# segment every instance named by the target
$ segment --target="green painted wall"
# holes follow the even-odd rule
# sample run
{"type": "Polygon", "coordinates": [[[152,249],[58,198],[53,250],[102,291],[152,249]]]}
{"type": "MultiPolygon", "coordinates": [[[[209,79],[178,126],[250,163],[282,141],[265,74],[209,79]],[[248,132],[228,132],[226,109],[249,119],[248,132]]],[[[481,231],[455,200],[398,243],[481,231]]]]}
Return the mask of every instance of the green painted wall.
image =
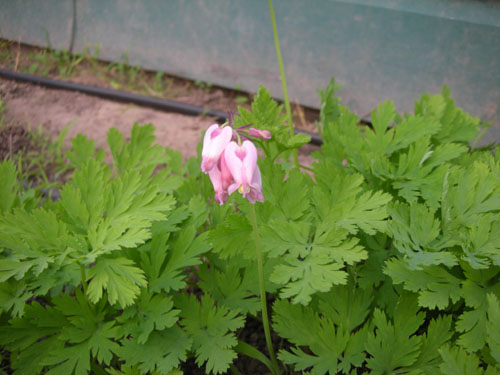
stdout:
{"type": "MultiPolygon", "coordinates": [[[[443,84],[448,85],[458,104],[471,113],[496,122],[488,137],[500,141],[500,2],[493,0],[355,0],[351,1],[329,0],[275,0],[274,4],[291,98],[309,106],[318,106],[317,89],[325,86],[330,76],[334,76],[344,87],[340,94],[346,103],[361,116],[366,116],[379,101],[393,99],[399,111],[411,111],[414,99],[424,92],[438,92],[443,84]]],[[[266,0],[142,0],[75,0],[74,15],[71,1],[41,0],[0,0],[0,27],[4,38],[45,46],[48,36],[53,47],[68,49],[73,36],[73,51],[100,44],[102,59],[117,60],[126,52],[131,63],[181,76],[210,82],[227,87],[241,86],[244,90],[255,91],[259,84],[265,84],[276,98],[282,96],[266,0]]]]}

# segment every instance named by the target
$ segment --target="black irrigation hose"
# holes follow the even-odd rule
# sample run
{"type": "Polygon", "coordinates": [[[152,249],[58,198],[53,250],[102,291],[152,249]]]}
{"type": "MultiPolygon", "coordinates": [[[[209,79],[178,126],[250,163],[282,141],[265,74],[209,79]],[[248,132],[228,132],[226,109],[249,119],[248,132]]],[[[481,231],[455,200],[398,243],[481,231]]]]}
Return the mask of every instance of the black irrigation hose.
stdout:
{"type": "MultiPolygon", "coordinates": [[[[7,79],[30,83],[51,88],[75,91],[111,100],[135,104],[169,112],[173,112],[195,116],[204,115],[216,118],[218,121],[225,122],[228,118],[226,112],[201,107],[169,100],[155,98],[117,90],[63,81],[33,75],[20,73],[4,69],[0,69],[0,76],[7,79]]],[[[311,139],[310,143],[314,145],[322,145],[321,137],[317,134],[301,130],[295,129],[295,133],[300,133],[309,135],[311,139]]]]}

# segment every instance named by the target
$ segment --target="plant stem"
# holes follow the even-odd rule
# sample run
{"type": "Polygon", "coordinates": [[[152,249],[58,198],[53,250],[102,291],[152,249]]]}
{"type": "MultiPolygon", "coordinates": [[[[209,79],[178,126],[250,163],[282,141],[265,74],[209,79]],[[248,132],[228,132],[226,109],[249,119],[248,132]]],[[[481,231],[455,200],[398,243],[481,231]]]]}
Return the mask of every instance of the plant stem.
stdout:
{"type": "Polygon", "coordinates": [[[87,294],[87,281],[86,276],[85,267],[81,262],[80,265],[80,270],[82,283],[84,294],[87,294]]]}
{"type": "MultiPolygon", "coordinates": [[[[275,47],[280,73],[282,85],[283,97],[284,102],[287,115],[290,137],[294,137],[294,130],[293,126],[291,108],[290,101],[288,96],[287,87],[283,62],[280,48],[275,17],[272,0],[268,0],[270,14],[272,23],[274,38],[275,47]]],[[[295,165],[299,169],[298,151],[299,150],[295,149],[293,151],[295,165]]]]}
{"type": "Polygon", "coordinates": [[[300,168],[313,172],[314,172],[314,169],[301,164],[300,165],[299,164],[300,168]]]}
{"type": "Polygon", "coordinates": [[[261,249],[254,203],[250,205],[250,219],[252,224],[255,242],[256,254],[257,261],[259,282],[262,313],[262,319],[264,330],[266,343],[270,358],[273,365],[271,369],[273,375],[279,375],[280,372],[273,346],[272,344],[270,330],[267,306],[266,294],[264,282],[264,272],[262,252],[261,249]]]}

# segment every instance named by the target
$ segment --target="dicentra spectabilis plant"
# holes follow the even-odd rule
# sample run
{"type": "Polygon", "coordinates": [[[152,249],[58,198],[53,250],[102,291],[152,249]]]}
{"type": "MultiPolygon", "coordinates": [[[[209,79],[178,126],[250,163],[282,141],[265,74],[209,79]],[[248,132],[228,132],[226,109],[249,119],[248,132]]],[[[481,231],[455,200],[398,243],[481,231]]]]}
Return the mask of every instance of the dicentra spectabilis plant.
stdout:
{"type": "Polygon", "coordinates": [[[189,357],[207,374],[255,373],[255,365],[245,367],[244,356],[263,363],[263,374],[373,374],[500,375],[500,146],[470,149],[481,128],[481,122],[456,107],[446,88],[438,96],[425,94],[415,103],[414,114],[398,114],[391,102],[383,102],[371,113],[371,127],[360,126],[360,119],[339,101],[334,79],[321,93],[319,129],[323,142],[306,174],[295,151],[310,140],[304,134],[294,135],[272,5],[269,1],[284,91],[286,115],[264,87],[260,87],[249,110],[238,107],[238,115],[227,124],[210,126],[205,133],[200,155],[183,164],[180,153],[154,145],[153,125],[134,126],[128,142],[116,128],[107,133],[111,162],[107,164],[103,150],[97,150],[93,141],[79,134],[66,157],[75,171],[72,178],[61,188],[58,202],[38,197],[19,180],[15,165],[9,161],[0,162],[0,340],[2,360],[6,373],[62,375],[111,374],[116,375],[181,374],[189,357]],[[248,329],[262,323],[266,345],[260,345],[248,329]],[[272,325],[268,320],[268,301],[272,307],[272,325]]]}
{"type": "Polygon", "coordinates": [[[208,374],[245,372],[243,356],[263,363],[268,372],[324,374],[498,374],[500,358],[500,262],[500,149],[470,150],[469,145],[479,130],[480,121],[456,108],[446,89],[437,96],[424,95],[416,102],[414,115],[398,115],[389,101],[372,112],[373,129],[361,127],[358,119],[334,97],[335,82],[321,92],[322,110],[318,126],[324,142],[309,175],[285,162],[304,137],[290,137],[281,108],[261,86],[250,111],[240,108],[231,127],[215,125],[213,129],[232,133],[220,153],[204,153],[182,165],[180,154],[153,144],[153,126],[135,126],[128,142],[115,128],[108,135],[111,165],[91,141],[79,135],[67,157],[76,172],[60,190],[61,200],[35,199],[17,178],[15,165],[8,161],[0,163],[0,307],[2,311],[0,338],[5,364],[17,374],[178,374],[189,357],[208,374]],[[256,322],[267,326],[265,296],[272,305],[272,324],[263,330],[269,344],[258,347],[247,329],[256,322]],[[217,167],[226,182],[217,185],[208,173],[217,167]],[[249,141],[262,151],[259,158],[242,145],[249,141]],[[239,159],[232,168],[222,151],[239,159]],[[252,200],[252,187],[261,195],[252,200]],[[261,180],[253,184],[258,169],[261,180]],[[252,163],[244,163],[250,153],[252,163]]]}

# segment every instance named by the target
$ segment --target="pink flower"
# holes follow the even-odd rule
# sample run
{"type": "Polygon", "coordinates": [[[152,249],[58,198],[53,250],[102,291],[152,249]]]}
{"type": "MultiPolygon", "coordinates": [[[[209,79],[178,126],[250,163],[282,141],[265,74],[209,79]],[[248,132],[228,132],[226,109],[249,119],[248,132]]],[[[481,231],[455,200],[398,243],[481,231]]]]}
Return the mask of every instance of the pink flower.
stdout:
{"type": "Polygon", "coordinates": [[[259,138],[267,140],[271,139],[271,132],[268,130],[262,130],[254,128],[249,128],[248,131],[249,136],[257,138],[259,138]]]}
{"type": "Polygon", "coordinates": [[[220,157],[219,161],[208,173],[214,189],[215,193],[215,200],[221,205],[227,201],[228,195],[228,188],[232,182],[232,176],[225,162],[224,151],[220,157]]]}
{"type": "Polygon", "coordinates": [[[255,201],[264,202],[264,197],[262,193],[262,187],[261,174],[259,169],[258,166],[257,166],[254,172],[250,186],[250,191],[247,198],[251,203],[255,203],[255,201]]]}
{"type": "Polygon", "coordinates": [[[228,195],[237,190],[252,203],[256,201],[263,201],[261,177],[259,169],[257,165],[257,150],[252,142],[245,140],[240,147],[234,140],[228,144],[225,150],[224,157],[228,168],[232,176],[233,180],[232,184],[228,188],[228,195]]]}
{"type": "Polygon", "coordinates": [[[205,134],[203,142],[202,157],[201,170],[205,173],[207,173],[214,168],[218,162],[224,150],[231,140],[233,133],[232,127],[226,127],[220,128],[218,124],[213,124],[208,129],[205,134]]]}

